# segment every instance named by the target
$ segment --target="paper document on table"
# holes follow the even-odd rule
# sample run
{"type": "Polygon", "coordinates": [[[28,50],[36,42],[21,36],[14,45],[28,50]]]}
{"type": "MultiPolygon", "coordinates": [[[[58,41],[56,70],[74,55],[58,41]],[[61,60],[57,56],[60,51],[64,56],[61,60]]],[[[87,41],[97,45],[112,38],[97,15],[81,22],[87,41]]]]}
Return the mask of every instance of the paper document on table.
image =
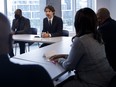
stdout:
{"type": "Polygon", "coordinates": [[[60,54],[55,51],[49,51],[45,53],[43,54],[45,55],[43,55],[46,60],[49,61],[50,61],[50,58],[67,58],[68,54],[60,54]]]}
{"type": "Polygon", "coordinates": [[[49,58],[57,54],[55,51],[49,51],[45,53],[44,54],[43,56],[47,59],[45,60],[50,61],[49,58]]]}

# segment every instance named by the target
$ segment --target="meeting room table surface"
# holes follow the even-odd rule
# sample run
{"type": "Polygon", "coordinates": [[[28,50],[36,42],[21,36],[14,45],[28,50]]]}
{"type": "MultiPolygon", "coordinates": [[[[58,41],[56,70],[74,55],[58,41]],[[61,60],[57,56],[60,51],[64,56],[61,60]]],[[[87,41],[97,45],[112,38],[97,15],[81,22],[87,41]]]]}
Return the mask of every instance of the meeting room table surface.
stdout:
{"type": "Polygon", "coordinates": [[[50,57],[45,57],[45,55],[51,56],[52,55],[65,54],[69,54],[71,47],[72,42],[71,39],[73,37],[58,37],[48,38],[34,37],[37,35],[17,35],[13,36],[13,39],[17,41],[24,41],[33,42],[37,42],[54,43],[45,47],[39,48],[38,46],[38,49],[30,51],[20,55],[17,55],[10,59],[12,62],[21,64],[22,65],[27,64],[25,65],[31,64],[35,64],[43,66],[48,72],[52,78],[54,80],[55,80],[60,77],[60,76],[66,72],[66,70],[60,65],[56,63],[57,64],[55,64],[47,59],[50,57]]]}

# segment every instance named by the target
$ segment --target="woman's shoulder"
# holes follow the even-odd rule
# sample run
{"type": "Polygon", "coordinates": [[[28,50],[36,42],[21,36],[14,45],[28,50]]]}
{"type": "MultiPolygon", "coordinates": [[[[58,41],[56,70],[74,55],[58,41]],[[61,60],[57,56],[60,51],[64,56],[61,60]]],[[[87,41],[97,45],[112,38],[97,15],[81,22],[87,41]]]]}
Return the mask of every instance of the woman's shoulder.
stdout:
{"type": "Polygon", "coordinates": [[[94,38],[92,36],[92,34],[86,34],[84,35],[83,35],[79,37],[75,37],[74,41],[75,40],[76,41],[80,41],[81,42],[85,41],[89,39],[90,39],[94,38]]]}

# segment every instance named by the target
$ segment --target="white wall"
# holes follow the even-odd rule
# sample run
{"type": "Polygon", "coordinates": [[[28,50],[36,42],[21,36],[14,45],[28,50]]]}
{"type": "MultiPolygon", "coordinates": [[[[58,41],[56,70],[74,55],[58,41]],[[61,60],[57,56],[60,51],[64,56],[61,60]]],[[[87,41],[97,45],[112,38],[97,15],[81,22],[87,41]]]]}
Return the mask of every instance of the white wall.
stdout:
{"type": "Polygon", "coordinates": [[[111,17],[116,20],[116,0],[110,0],[110,9],[111,17]]]}
{"type": "Polygon", "coordinates": [[[116,8],[116,0],[97,0],[96,4],[97,3],[96,7],[97,6],[96,10],[98,10],[98,9],[103,7],[107,8],[110,12],[112,18],[116,20],[116,11],[115,6],[116,8]]]}
{"type": "Polygon", "coordinates": [[[5,12],[4,8],[5,10],[4,4],[4,0],[0,0],[1,5],[0,6],[0,12],[4,14],[5,12]]]}
{"type": "Polygon", "coordinates": [[[97,9],[104,7],[108,9],[109,11],[110,9],[110,3],[109,5],[110,1],[111,0],[98,0],[96,1],[97,5],[96,4],[97,8],[95,9],[99,10],[97,9]]]}

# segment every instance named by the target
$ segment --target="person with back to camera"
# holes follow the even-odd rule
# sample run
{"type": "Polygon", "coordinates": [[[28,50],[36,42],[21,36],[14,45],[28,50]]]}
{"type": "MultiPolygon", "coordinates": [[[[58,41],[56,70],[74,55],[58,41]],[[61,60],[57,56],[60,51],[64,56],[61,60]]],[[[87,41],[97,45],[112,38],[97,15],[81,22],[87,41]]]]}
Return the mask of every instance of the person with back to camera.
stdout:
{"type": "Polygon", "coordinates": [[[76,36],[75,35],[72,39],[73,42],[71,50],[68,56],[69,57],[60,58],[62,57],[52,56],[50,60],[58,63],[62,65],[61,66],[67,70],[75,70],[75,75],[70,77],[59,84],[55,87],[107,87],[110,81],[115,74],[116,76],[116,74],[110,66],[106,57],[104,45],[100,34],[99,33],[97,29],[97,17],[95,13],[92,9],[86,7],[81,9],[76,12],[74,26],[75,26],[76,36]]]}
{"type": "Polygon", "coordinates": [[[6,86],[15,87],[54,87],[52,80],[48,73],[42,66],[38,65],[21,65],[13,63],[9,60],[9,58],[7,54],[9,53],[9,49],[10,45],[11,45],[9,41],[10,41],[10,37],[9,36],[11,32],[10,31],[10,24],[6,16],[4,16],[1,12],[0,15],[0,87],[8,87],[6,86]]]}
{"type": "MultiPolygon", "coordinates": [[[[45,13],[47,17],[43,19],[43,28],[42,32],[41,37],[46,38],[51,37],[62,36],[63,24],[63,22],[61,18],[57,16],[55,16],[55,10],[53,6],[49,5],[47,5],[44,10],[45,13]]],[[[43,47],[50,44],[44,44],[46,43],[43,44],[39,47],[43,47]]]]}
{"type": "Polygon", "coordinates": [[[97,15],[99,27],[98,29],[101,34],[102,35],[105,46],[106,55],[108,59],[110,64],[115,71],[116,71],[116,52],[115,54],[116,48],[116,21],[110,17],[110,13],[107,8],[101,8],[97,11],[97,15]]]}

